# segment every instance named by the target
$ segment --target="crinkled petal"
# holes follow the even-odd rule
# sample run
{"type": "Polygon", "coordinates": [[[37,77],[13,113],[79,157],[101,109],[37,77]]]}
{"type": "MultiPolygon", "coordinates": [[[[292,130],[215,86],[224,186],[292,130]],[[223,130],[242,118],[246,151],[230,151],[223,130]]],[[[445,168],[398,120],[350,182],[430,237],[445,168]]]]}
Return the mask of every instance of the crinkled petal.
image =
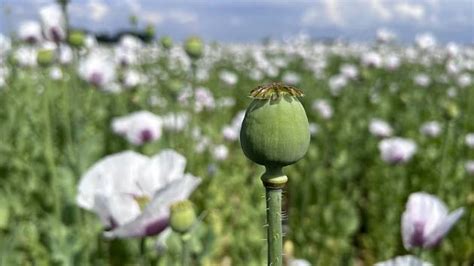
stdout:
{"type": "Polygon", "coordinates": [[[413,265],[420,266],[432,266],[433,264],[423,261],[416,257],[411,255],[406,255],[404,256],[399,256],[392,259],[374,264],[374,266],[409,266],[413,265]]]}
{"type": "Polygon", "coordinates": [[[90,210],[94,210],[94,200],[97,195],[103,195],[107,197],[119,193],[134,195],[141,193],[137,185],[137,179],[139,175],[140,168],[149,161],[149,158],[140,154],[130,151],[120,152],[106,157],[94,164],[81,178],[78,189],[78,193],[76,200],[80,207],[90,210]]]}
{"type": "Polygon", "coordinates": [[[447,216],[444,220],[428,238],[424,246],[425,247],[431,247],[436,246],[449,231],[454,225],[462,216],[464,213],[464,208],[459,208],[447,216]]]}
{"type": "Polygon", "coordinates": [[[182,177],[183,177],[186,164],[186,158],[180,154],[173,150],[165,150],[151,158],[151,162],[144,168],[138,182],[139,187],[149,196],[153,196],[153,193],[163,187],[167,184],[182,177]]]}
{"type": "Polygon", "coordinates": [[[184,177],[173,181],[161,189],[156,192],[153,199],[140,216],[131,222],[107,232],[104,232],[104,236],[108,238],[119,238],[140,237],[148,235],[154,235],[163,231],[168,226],[169,212],[169,208],[172,203],[186,199],[199,184],[201,182],[200,178],[195,177],[187,173],[184,177]]]}
{"type": "Polygon", "coordinates": [[[448,212],[446,205],[441,200],[434,196],[423,192],[418,192],[410,195],[407,203],[405,212],[402,215],[402,237],[405,249],[409,249],[415,246],[424,245],[429,236],[433,234],[434,230],[443,222],[448,212]]]}

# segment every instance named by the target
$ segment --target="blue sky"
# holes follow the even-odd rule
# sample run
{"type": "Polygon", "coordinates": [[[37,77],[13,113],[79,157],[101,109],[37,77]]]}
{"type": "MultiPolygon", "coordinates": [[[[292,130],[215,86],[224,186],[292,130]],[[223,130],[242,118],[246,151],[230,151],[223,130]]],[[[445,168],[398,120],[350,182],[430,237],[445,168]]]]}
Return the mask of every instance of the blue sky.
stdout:
{"type": "MultiPolygon", "coordinates": [[[[281,0],[252,1],[248,0],[160,0],[72,0],[70,7],[71,25],[97,32],[113,32],[119,29],[129,29],[129,16],[136,13],[142,24],[151,23],[155,25],[158,35],[167,34],[179,40],[191,34],[197,34],[208,40],[249,42],[258,41],[265,37],[283,38],[304,32],[315,38],[342,38],[350,40],[366,41],[373,39],[375,31],[382,26],[396,32],[402,42],[411,42],[417,33],[432,32],[440,42],[454,41],[464,43],[474,43],[474,0],[321,0],[317,1],[281,0]]],[[[1,0],[2,10],[0,32],[5,33],[15,29],[22,20],[37,18],[37,9],[43,5],[54,2],[50,0],[1,0]],[[5,9],[10,9],[10,16],[5,16],[5,9]]]]}

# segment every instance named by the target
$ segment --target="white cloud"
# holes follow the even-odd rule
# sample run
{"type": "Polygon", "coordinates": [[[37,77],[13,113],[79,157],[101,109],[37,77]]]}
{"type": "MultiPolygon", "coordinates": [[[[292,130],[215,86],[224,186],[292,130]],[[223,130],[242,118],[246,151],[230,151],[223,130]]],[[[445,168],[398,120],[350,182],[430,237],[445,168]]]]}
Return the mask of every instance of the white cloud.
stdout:
{"type": "Polygon", "coordinates": [[[160,12],[156,11],[143,11],[140,13],[140,17],[142,17],[147,23],[156,24],[160,24],[164,21],[164,17],[163,16],[160,12]]]}
{"type": "Polygon", "coordinates": [[[390,9],[385,1],[381,0],[368,0],[368,4],[377,17],[384,21],[388,21],[392,19],[392,13],[390,9]]]}
{"type": "Polygon", "coordinates": [[[197,15],[194,13],[188,11],[177,9],[173,10],[171,10],[166,14],[165,18],[166,20],[180,24],[186,24],[193,23],[197,21],[197,15]]]}
{"type": "Polygon", "coordinates": [[[417,20],[417,21],[421,21],[425,16],[425,8],[421,5],[417,4],[413,4],[402,2],[404,3],[400,3],[396,4],[394,8],[398,15],[403,18],[417,20]]]}
{"type": "Polygon", "coordinates": [[[329,20],[331,22],[335,25],[341,26],[345,24],[344,18],[341,13],[341,8],[340,4],[341,2],[337,0],[325,0],[323,1],[325,8],[326,16],[329,20]]]}
{"type": "Polygon", "coordinates": [[[96,21],[101,21],[109,12],[109,7],[103,3],[102,4],[101,0],[89,0],[87,6],[90,12],[89,14],[92,20],[98,22],[96,21]]]}
{"type": "Polygon", "coordinates": [[[306,26],[310,26],[316,23],[317,23],[317,21],[320,16],[319,12],[317,11],[320,9],[316,8],[310,8],[305,11],[304,11],[302,16],[301,17],[301,23],[306,26]]]}
{"type": "Polygon", "coordinates": [[[143,13],[141,5],[139,0],[125,0],[125,2],[128,6],[133,14],[137,15],[141,15],[140,11],[142,11],[143,13]]]}

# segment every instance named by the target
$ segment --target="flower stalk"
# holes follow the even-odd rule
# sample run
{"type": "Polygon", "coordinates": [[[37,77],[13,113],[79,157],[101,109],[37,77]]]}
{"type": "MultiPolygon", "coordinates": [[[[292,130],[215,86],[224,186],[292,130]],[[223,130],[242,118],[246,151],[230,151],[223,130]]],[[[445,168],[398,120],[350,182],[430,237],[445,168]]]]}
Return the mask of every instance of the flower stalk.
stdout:
{"type": "Polygon", "coordinates": [[[189,266],[190,264],[190,254],[191,256],[190,249],[189,241],[190,239],[190,234],[185,233],[187,234],[182,234],[181,237],[182,251],[181,258],[182,266],[189,266]]]}
{"type": "Polygon", "coordinates": [[[267,211],[267,222],[268,266],[279,266],[283,264],[282,248],[283,244],[282,227],[282,190],[289,178],[282,173],[282,168],[295,163],[304,156],[309,146],[310,138],[308,120],[304,108],[297,98],[303,96],[303,92],[294,87],[278,83],[272,83],[257,87],[249,93],[253,100],[247,109],[242,125],[240,136],[242,150],[249,159],[258,164],[265,166],[266,170],[261,178],[265,188],[267,211]]]}
{"type": "Polygon", "coordinates": [[[282,233],[282,190],[288,179],[282,172],[282,168],[273,168],[267,167],[265,172],[262,177],[262,180],[265,187],[265,194],[267,210],[266,212],[267,216],[267,225],[268,265],[276,266],[280,266],[283,264],[282,233]]]}

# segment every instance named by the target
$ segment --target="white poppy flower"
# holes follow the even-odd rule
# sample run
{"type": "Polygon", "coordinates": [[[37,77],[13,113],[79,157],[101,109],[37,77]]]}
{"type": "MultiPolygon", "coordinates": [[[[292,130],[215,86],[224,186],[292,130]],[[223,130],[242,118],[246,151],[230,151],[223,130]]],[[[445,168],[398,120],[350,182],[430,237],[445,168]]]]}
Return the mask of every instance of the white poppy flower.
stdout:
{"type": "Polygon", "coordinates": [[[474,133],[468,133],[467,135],[466,133],[465,140],[465,144],[470,148],[474,149],[474,133]]]}
{"type": "Polygon", "coordinates": [[[410,265],[417,266],[432,266],[433,264],[421,260],[414,256],[410,255],[406,255],[404,256],[399,256],[392,259],[374,264],[374,266],[412,266],[410,265]]]}
{"type": "Polygon", "coordinates": [[[11,39],[8,37],[0,33],[0,57],[2,56],[11,49],[11,39]]]}
{"type": "Polygon", "coordinates": [[[309,124],[309,129],[311,136],[316,136],[320,130],[319,125],[315,123],[311,122],[309,124]]]}
{"type": "Polygon", "coordinates": [[[229,152],[228,148],[225,145],[221,144],[222,145],[218,145],[214,147],[213,147],[212,151],[212,155],[214,159],[218,161],[222,161],[226,159],[227,159],[229,152]]]}
{"type": "Polygon", "coordinates": [[[289,266],[311,266],[311,263],[308,261],[304,259],[290,259],[288,265],[289,266]]]}
{"type": "Polygon", "coordinates": [[[448,210],[445,204],[437,197],[423,192],[417,192],[410,195],[404,212],[402,215],[402,235],[404,247],[408,250],[417,247],[430,248],[438,245],[443,238],[449,231],[456,222],[460,219],[464,212],[464,208],[460,208],[448,214],[448,210]]]}
{"type": "Polygon", "coordinates": [[[160,138],[162,134],[162,119],[154,114],[147,111],[138,111],[122,117],[114,118],[112,122],[112,128],[115,133],[123,136],[131,143],[135,145],[141,145],[147,142],[151,142],[156,140],[160,138]]]}
{"type": "Polygon", "coordinates": [[[338,96],[344,88],[348,83],[347,77],[341,74],[340,74],[338,75],[337,75],[330,77],[328,82],[329,84],[330,91],[333,96],[338,96]]]}
{"type": "Polygon", "coordinates": [[[469,73],[464,73],[460,75],[459,76],[457,79],[457,83],[459,87],[464,88],[470,86],[472,83],[472,79],[469,73]]]}
{"type": "Polygon", "coordinates": [[[381,154],[382,160],[389,163],[394,164],[404,163],[410,160],[417,150],[417,146],[415,142],[411,140],[397,137],[392,138],[384,139],[379,143],[378,147],[381,154]]]}
{"type": "Polygon", "coordinates": [[[415,84],[422,87],[426,87],[430,85],[431,81],[430,77],[428,75],[424,74],[417,74],[414,78],[414,80],[415,84]]]}
{"type": "Polygon", "coordinates": [[[312,105],[312,109],[318,112],[318,113],[323,119],[327,119],[326,120],[331,118],[333,114],[333,110],[330,104],[325,100],[315,100],[312,105]]]}
{"type": "Polygon", "coordinates": [[[219,75],[220,80],[223,82],[227,85],[231,86],[235,85],[238,81],[238,75],[233,72],[228,71],[224,70],[220,72],[219,75]]]}
{"type": "Polygon", "coordinates": [[[73,53],[72,49],[68,46],[66,45],[62,45],[58,51],[59,51],[59,62],[62,64],[68,64],[72,62],[73,60],[73,53]]]}
{"type": "Polygon", "coordinates": [[[54,80],[58,80],[62,79],[63,75],[62,70],[58,67],[52,67],[49,72],[49,74],[50,78],[54,80]]]}
{"type": "Polygon", "coordinates": [[[41,25],[36,21],[25,21],[20,24],[18,31],[18,36],[20,40],[30,43],[38,43],[42,40],[41,25]]]}
{"type": "Polygon", "coordinates": [[[223,97],[216,100],[216,107],[218,108],[222,108],[231,107],[235,106],[236,102],[236,100],[232,97],[223,97]]]}
{"type": "Polygon", "coordinates": [[[437,137],[442,132],[442,128],[440,123],[436,121],[430,121],[423,124],[422,125],[420,129],[420,131],[423,135],[431,137],[437,137]]]}
{"type": "Polygon", "coordinates": [[[379,53],[371,51],[363,54],[362,55],[361,61],[362,65],[369,67],[373,67],[377,68],[381,67],[382,63],[382,58],[379,53]]]}
{"type": "Polygon", "coordinates": [[[435,38],[432,34],[428,33],[424,33],[416,36],[415,41],[416,45],[421,49],[424,50],[431,49],[435,47],[437,43],[435,38]]]}
{"type": "Polygon", "coordinates": [[[166,150],[150,158],[131,151],[127,151],[105,157],[90,168],[81,178],[78,189],[78,194],[76,200],[78,205],[97,214],[108,231],[103,232],[107,238],[116,238],[139,237],[158,234],[168,227],[169,213],[169,208],[172,203],[188,198],[191,193],[200,183],[200,179],[184,172],[186,160],[183,156],[172,150],[166,150]]]}
{"type": "Polygon", "coordinates": [[[66,22],[62,11],[58,4],[52,4],[41,8],[39,12],[43,28],[44,35],[46,39],[57,43],[64,40],[66,37],[66,22]]]}
{"type": "Polygon", "coordinates": [[[387,29],[381,28],[383,29],[378,29],[376,33],[376,40],[382,43],[387,43],[392,41],[396,39],[396,34],[391,31],[387,29]]]}
{"type": "Polygon", "coordinates": [[[115,79],[115,66],[111,60],[105,55],[100,52],[92,52],[88,57],[84,59],[80,62],[78,71],[81,78],[85,80],[91,84],[98,87],[102,87],[113,82],[115,79]]]}
{"type": "Polygon", "coordinates": [[[19,48],[14,52],[14,57],[18,63],[19,65],[29,67],[38,65],[37,64],[37,49],[33,47],[28,47],[24,46],[19,48]]]}
{"type": "Polygon", "coordinates": [[[283,75],[282,79],[285,84],[293,85],[297,85],[301,80],[301,78],[297,73],[293,72],[287,72],[283,75]]]}
{"type": "Polygon", "coordinates": [[[141,84],[143,79],[141,73],[135,70],[129,69],[124,72],[123,85],[128,88],[132,88],[137,86],[141,84]]]}
{"type": "Polygon", "coordinates": [[[239,111],[241,112],[237,113],[230,124],[231,125],[226,125],[222,130],[222,132],[224,139],[231,141],[235,141],[239,138],[240,134],[241,126],[245,115],[245,111],[239,111]]]}
{"type": "Polygon", "coordinates": [[[120,46],[119,46],[114,50],[115,62],[120,65],[125,66],[134,65],[138,63],[138,53],[134,50],[124,48],[120,46]]]}
{"type": "Polygon", "coordinates": [[[195,90],[195,108],[196,112],[200,112],[205,109],[207,110],[211,110],[215,108],[215,101],[212,92],[206,88],[200,87],[195,90]]]}
{"type": "Polygon", "coordinates": [[[136,51],[142,48],[143,46],[143,42],[139,39],[138,38],[131,35],[125,35],[120,38],[120,40],[118,46],[126,50],[135,51],[136,51]]]}
{"type": "Polygon", "coordinates": [[[372,119],[370,122],[369,127],[369,131],[372,135],[383,138],[392,136],[393,132],[393,130],[391,126],[385,121],[380,119],[372,119]]]}
{"type": "Polygon", "coordinates": [[[356,66],[351,64],[345,64],[341,65],[339,72],[345,77],[349,79],[356,79],[359,73],[359,72],[356,66]]]}
{"type": "Polygon", "coordinates": [[[168,114],[163,116],[162,119],[163,124],[163,128],[170,131],[179,132],[185,129],[189,122],[189,115],[185,113],[170,113],[168,114]]]}
{"type": "Polygon", "coordinates": [[[398,69],[401,64],[401,61],[399,56],[392,54],[391,54],[384,57],[384,67],[388,70],[392,71],[398,69]]]}
{"type": "Polygon", "coordinates": [[[466,171],[469,175],[474,175],[474,160],[469,160],[465,162],[464,167],[466,171]]]}

